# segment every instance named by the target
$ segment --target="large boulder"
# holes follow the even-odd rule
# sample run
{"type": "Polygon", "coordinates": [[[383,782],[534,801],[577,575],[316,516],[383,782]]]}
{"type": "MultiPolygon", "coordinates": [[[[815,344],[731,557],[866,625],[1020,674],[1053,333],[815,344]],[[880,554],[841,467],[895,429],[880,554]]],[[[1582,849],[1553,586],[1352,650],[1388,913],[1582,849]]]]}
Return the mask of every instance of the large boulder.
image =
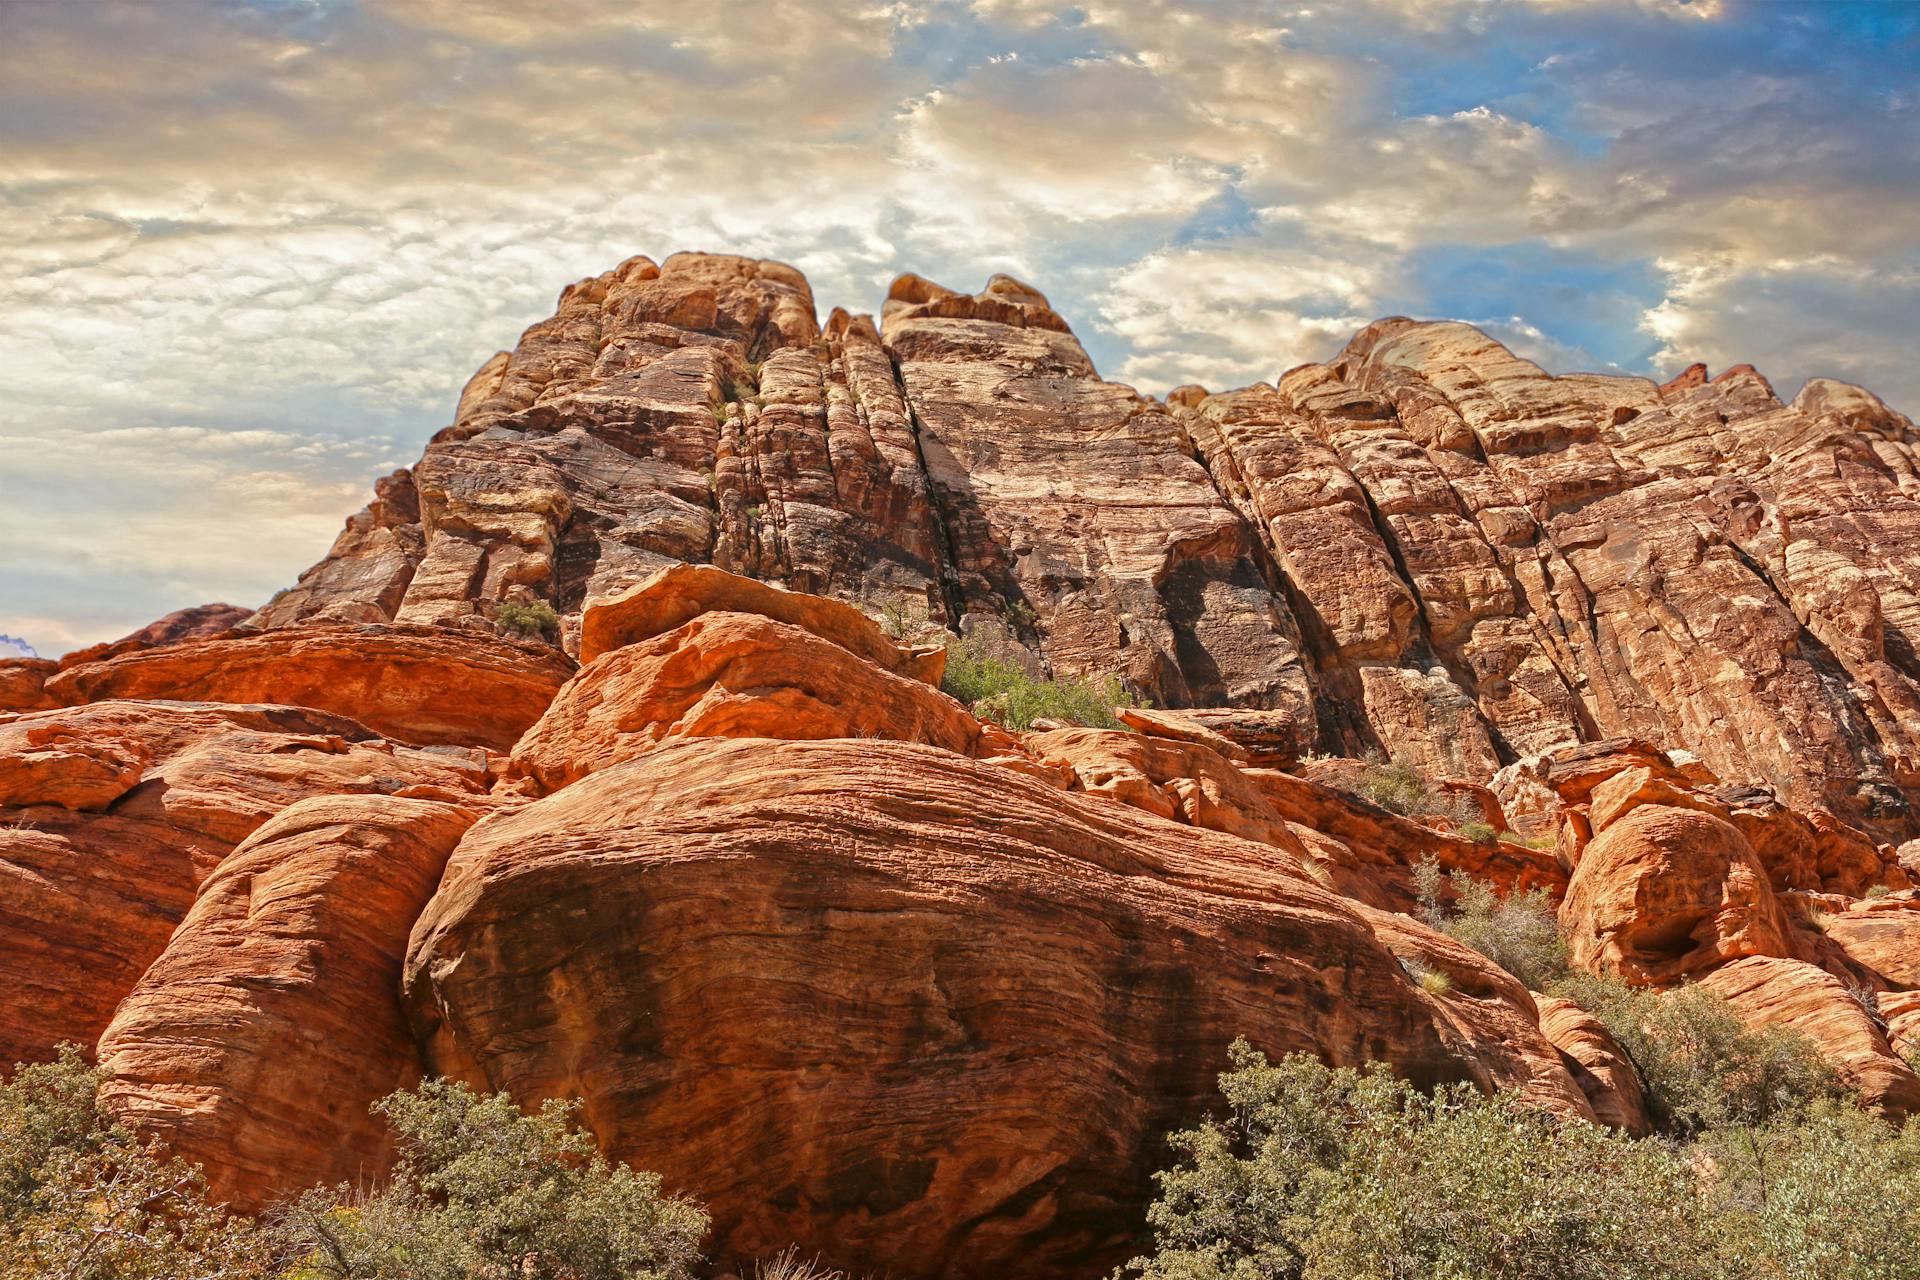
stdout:
{"type": "Polygon", "coordinates": [[[1781,957],[1753,956],[1724,965],[1700,979],[1703,986],[1725,998],[1749,1023],[1760,1026],[1784,1026],[1805,1036],[1838,1070],[1843,1080],[1868,1104],[1884,1108],[1897,1117],[1920,1112],[1920,1076],[1893,1051],[1884,1028],[1877,1022],[1859,996],[1838,978],[1809,963],[1781,957]]]}
{"type": "Polygon", "coordinates": [[[846,1266],[920,1277],[1089,1275],[1127,1256],[1161,1151],[1158,1136],[1210,1107],[1228,1043],[1242,1034],[1272,1054],[1302,1049],[1341,1064],[1385,1060],[1424,1084],[1449,1077],[1528,1086],[1580,1113],[1585,1100],[1537,1029],[1527,993],[1476,955],[1404,918],[1367,914],[1316,885],[1290,853],[1054,788],[929,746],[889,742],[678,739],[517,810],[486,819],[467,833],[411,938],[405,1001],[432,1070],[511,1091],[524,1103],[579,1094],[604,1145],[708,1203],[722,1264],[796,1241],[846,1266]],[[1430,955],[1456,972],[1465,1003],[1449,1009],[1414,980],[1400,954],[1430,955]]]}
{"type": "Polygon", "coordinates": [[[1721,815],[1651,802],[1617,817],[1585,847],[1559,910],[1576,966],[1642,983],[1665,983],[1704,971],[1725,960],[1749,956],[1793,955],[1787,917],[1769,886],[1765,870],[1740,832],[1721,815]]]}
{"type": "Polygon", "coordinates": [[[866,661],[812,630],[748,612],[707,612],[658,635],[601,654],[579,670],[513,750],[515,765],[551,790],[677,737],[880,738],[923,742],[968,755],[980,734],[980,724],[957,702],[930,685],[866,661]]]}
{"type": "Polygon", "coordinates": [[[8,1016],[0,1019],[0,1063],[47,1058],[61,1040],[92,1046],[118,1004],[163,949],[204,879],[236,845],[286,807],[311,795],[350,794],[468,800],[485,792],[489,781],[485,753],[398,747],[351,720],[305,708],[104,702],[25,715],[0,723],[0,983],[9,993],[8,1016]]]}
{"type": "Polygon", "coordinates": [[[334,795],[295,802],[248,838],[208,877],[166,947],[120,1006],[99,1043],[99,1059],[111,1077],[101,1096],[110,1110],[203,1167],[213,1196],[252,1210],[317,1184],[377,1180],[392,1161],[388,1135],[369,1104],[420,1079],[419,1056],[397,1001],[407,931],[437,885],[448,854],[478,813],[470,806],[376,795],[334,795]]]}

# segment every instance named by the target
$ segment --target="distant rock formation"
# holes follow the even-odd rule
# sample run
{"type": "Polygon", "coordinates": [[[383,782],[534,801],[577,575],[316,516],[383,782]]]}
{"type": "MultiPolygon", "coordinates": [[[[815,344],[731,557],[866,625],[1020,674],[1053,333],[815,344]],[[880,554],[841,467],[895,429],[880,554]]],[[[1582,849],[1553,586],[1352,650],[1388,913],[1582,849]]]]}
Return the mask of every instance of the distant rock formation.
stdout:
{"type": "Polygon", "coordinates": [[[0,633],[0,659],[34,659],[39,657],[37,651],[23,639],[0,633]]]}
{"type": "Polygon", "coordinates": [[[1283,712],[1299,749],[1358,755],[1372,749],[1482,781],[1505,763],[1565,744],[1627,734],[1691,752],[1721,777],[1767,787],[1885,835],[1920,836],[1920,473],[1913,423],[1862,389],[1815,379],[1788,405],[1746,365],[1709,379],[1699,366],[1662,387],[1641,377],[1550,376],[1467,325],[1388,319],[1365,328],[1335,358],[1235,392],[1182,388],[1162,403],[1100,378],[1067,324],[1035,289],[1001,276],[970,296],[906,275],[891,288],[881,325],[836,310],[821,330],[805,278],[779,263],[682,253],[658,265],[642,257],[564,291],[557,313],[480,369],[418,466],[387,478],[323,560],[252,620],[263,628],[313,621],[483,623],[508,601],[549,602],[572,648],[582,609],[672,562],[697,562],[1014,641],[1054,673],[1117,675],[1158,707],[1253,707],[1283,712]]]}

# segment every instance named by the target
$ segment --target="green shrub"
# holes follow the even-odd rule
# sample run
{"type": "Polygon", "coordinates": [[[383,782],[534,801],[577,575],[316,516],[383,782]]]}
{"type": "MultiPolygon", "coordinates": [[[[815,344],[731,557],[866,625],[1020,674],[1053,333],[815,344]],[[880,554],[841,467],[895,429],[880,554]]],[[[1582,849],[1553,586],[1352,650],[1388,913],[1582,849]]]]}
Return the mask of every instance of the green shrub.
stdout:
{"type": "Polygon", "coordinates": [[[1380,1067],[1333,1070],[1300,1053],[1272,1063],[1240,1042],[1232,1050],[1232,1071],[1220,1077],[1231,1117],[1172,1135],[1179,1162],[1156,1176],[1160,1195],[1147,1214],[1156,1249],[1124,1270],[1154,1280],[1399,1280],[1416,1277],[1486,1280],[1703,1277],[1716,1275],[1714,1225],[1685,1161],[1664,1143],[1637,1141],[1584,1122],[1560,1122],[1529,1107],[1515,1094],[1482,1095],[1461,1084],[1424,1096],[1380,1067]]]}
{"type": "Polygon", "coordinates": [[[1458,834],[1467,839],[1482,844],[1491,844],[1497,842],[1498,834],[1492,825],[1482,820],[1474,819],[1461,824],[1458,829],[1458,834]]]}
{"type": "Polygon", "coordinates": [[[950,645],[942,689],[980,716],[1017,732],[1028,729],[1036,719],[1054,719],[1095,728],[1116,728],[1115,708],[1140,706],[1117,679],[1092,680],[1076,679],[1043,680],[1030,676],[1018,663],[997,653],[975,638],[963,638],[950,645]]]}
{"type": "Polygon", "coordinates": [[[1429,856],[1413,868],[1413,880],[1422,918],[1429,924],[1489,958],[1532,990],[1541,991],[1566,978],[1569,972],[1568,950],[1551,897],[1542,889],[1537,888],[1501,896],[1493,885],[1457,871],[1444,877],[1437,861],[1429,856]],[[1454,899],[1450,908],[1445,902],[1444,886],[1451,884],[1454,899]]]}
{"type": "MultiPolygon", "coordinates": [[[[1468,798],[1438,789],[1422,770],[1407,761],[1387,759],[1376,752],[1368,756],[1358,777],[1350,781],[1332,781],[1333,785],[1370,801],[1389,811],[1406,817],[1439,816],[1446,818],[1465,836],[1469,826],[1484,830],[1485,838],[1491,838],[1494,834],[1479,807],[1468,798]]],[[[1480,833],[1467,838],[1482,839],[1480,833]]]]}
{"type": "Polygon", "coordinates": [[[1840,1097],[1844,1090],[1833,1068],[1806,1037],[1786,1027],[1750,1027],[1726,1001],[1706,988],[1690,985],[1667,991],[1636,990],[1614,980],[1581,975],[1557,985],[1556,992],[1573,998],[1602,1022],[1639,1069],[1655,1123],[1672,1136],[1687,1137],[1718,1128],[1761,1125],[1798,1114],[1820,1100],[1840,1097]]]}
{"type": "Polygon", "coordinates": [[[398,1140],[401,1158],[390,1185],[381,1190],[315,1189],[274,1213],[265,1225],[208,1205],[199,1171],[128,1133],[98,1106],[101,1077],[71,1045],[51,1064],[18,1066],[11,1082],[0,1086],[0,1280],[441,1280],[689,1280],[708,1222],[689,1202],[661,1195],[659,1176],[609,1164],[575,1126],[578,1103],[547,1102],[536,1116],[523,1115],[507,1095],[478,1096],[464,1086],[435,1080],[375,1104],[398,1140]]]}
{"type": "Polygon", "coordinates": [[[1918,1272],[1912,1226],[1920,1221],[1920,1119],[1910,1119],[1901,1130],[1851,1104],[1825,1102],[1790,1120],[1768,1126],[1709,1135],[1706,1144],[1717,1172],[1715,1193],[1732,1226],[1730,1258],[1745,1275],[1767,1280],[1910,1280],[1918,1272]]]}
{"type": "Polygon", "coordinates": [[[660,1195],[660,1177],[609,1163],[576,1125],[580,1104],[550,1100],[534,1115],[524,1115],[507,1093],[483,1096],[456,1082],[428,1081],[415,1090],[398,1092],[374,1105],[397,1137],[400,1159],[387,1189],[355,1198],[348,1187],[309,1193],[288,1209],[277,1224],[283,1242],[301,1256],[301,1280],[452,1280],[499,1275],[541,1280],[688,1280],[708,1224],[705,1215],[689,1202],[660,1195]]]}
{"type": "Polygon", "coordinates": [[[559,622],[559,616],[550,604],[543,600],[536,600],[530,603],[506,601],[497,606],[494,615],[495,622],[515,633],[529,637],[540,637],[552,635],[559,622]]]}
{"type": "Polygon", "coordinates": [[[18,1066],[11,1081],[0,1086],[0,1278],[60,1277],[64,1280],[248,1280],[268,1274],[272,1249],[251,1221],[208,1204],[198,1169],[171,1157],[116,1123],[97,1104],[101,1072],[88,1066],[77,1046],[64,1045],[53,1063],[18,1066]]]}

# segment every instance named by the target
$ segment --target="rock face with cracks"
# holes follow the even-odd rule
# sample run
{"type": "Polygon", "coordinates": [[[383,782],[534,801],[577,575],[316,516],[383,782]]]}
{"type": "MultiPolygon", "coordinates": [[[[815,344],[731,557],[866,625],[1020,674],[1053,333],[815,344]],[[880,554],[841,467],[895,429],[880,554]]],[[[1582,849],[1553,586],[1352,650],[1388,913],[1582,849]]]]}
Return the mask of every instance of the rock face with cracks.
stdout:
{"type": "Polygon", "coordinates": [[[1627,735],[1691,753],[1725,783],[1765,787],[1798,809],[1824,808],[1882,840],[1920,835],[1920,441],[1910,420],[1861,389],[1817,378],[1787,403],[1750,367],[1672,380],[1548,374],[1466,324],[1379,320],[1331,358],[1237,391],[1183,387],[1161,402],[1100,378],[1067,322],[1034,287],[1000,275],[971,295],[908,274],[892,285],[879,322],[835,310],[821,327],[806,279],[787,265],[743,258],[679,253],[660,263],[641,257],[565,290],[556,313],[482,368],[418,466],[385,480],[327,557],[251,621],[262,628],[332,620],[488,624],[507,603],[549,602],[572,649],[589,608],[675,563],[703,564],[1013,644],[1042,672],[1120,677],[1156,707],[1274,712],[1288,751],[1394,755],[1440,773],[1482,781],[1504,765],[1577,742],[1627,735]]]}
{"type": "Polygon", "coordinates": [[[835,311],[821,325],[805,278],[780,263],[686,253],[630,262],[564,292],[557,312],[479,370],[418,466],[387,476],[322,561],[256,613],[205,605],[61,661],[0,660],[0,1060],[42,1059],[71,1039],[100,1055],[113,1111],[203,1164],[218,1195],[252,1208],[313,1182],[380,1176],[392,1155],[366,1104],[431,1072],[537,1101],[576,1095],[603,1147],[708,1204],[716,1264],[741,1269],[790,1243],[852,1272],[930,1278],[1098,1276],[1133,1251],[1163,1133],[1209,1110],[1230,1041],[1518,1091],[1565,1118],[1647,1129],[1635,1067],[1593,1018],[1423,923],[1423,862],[1550,902],[1578,968],[1653,988],[1700,981],[1751,1022],[1804,1032],[1868,1101],[1897,1116],[1920,1107],[1908,1056],[1920,1047],[1919,481],[1913,424],[1861,390],[1816,379],[1787,404],[1750,368],[1673,380],[1548,375],[1466,325],[1379,321],[1331,359],[1237,391],[1181,388],[1161,402],[1100,378],[1064,319],[1031,286],[1000,276],[972,295],[902,276],[877,322],[835,311]],[[1113,729],[985,724],[938,687],[953,643],[1030,679],[1118,677],[1141,702],[1113,729]],[[1427,785],[1390,811],[1360,796],[1374,751],[1427,785]]]}
{"type": "MultiPolygon", "coordinates": [[[[752,1256],[796,1239],[830,1246],[845,1265],[955,1276],[1085,1274],[1124,1255],[1161,1130],[1206,1104],[1225,1045],[1242,1033],[1273,1053],[1305,1049],[1343,1063],[1385,1059],[1422,1081],[1483,1072],[1508,1085],[1530,1078],[1484,1028],[1457,1022],[1410,978],[1366,915],[1312,882],[1295,858],[1268,846],[1154,819],[1127,806],[1079,798],[932,747],[880,741],[777,742],[703,739],[670,742],[470,831],[412,935],[405,1002],[434,1070],[531,1099],[578,1094],[602,1143],[700,1195],[715,1215],[718,1257],[752,1256]]],[[[1524,991],[1488,980],[1480,999],[1510,1006],[1512,1028],[1533,1024],[1524,991]]],[[[1468,952],[1461,967],[1491,969],[1468,952]]]]}

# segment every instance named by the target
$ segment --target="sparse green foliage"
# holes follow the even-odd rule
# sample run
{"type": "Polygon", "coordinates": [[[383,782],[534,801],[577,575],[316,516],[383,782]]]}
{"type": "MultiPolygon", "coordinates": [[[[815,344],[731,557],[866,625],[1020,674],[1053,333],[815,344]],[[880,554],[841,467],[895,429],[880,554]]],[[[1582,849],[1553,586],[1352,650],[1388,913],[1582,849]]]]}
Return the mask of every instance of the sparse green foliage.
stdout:
{"type": "Polygon", "coordinates": [[[1478,806],[1465,797],[1447,793],[1436,788],[1424,772],[1409,762],[1389,759],[1375,753],[1368,757],[1358,778],[1348,783],[1333,783],[1394,813],[1415,818],[1432,815],[1446,818],[1465,834],[1467,825],[1485,826],[1488,837],[1493,834],[1478,806]]]}
{"type": "Polygon", "coordinates": [[[1241,1042],[1232,1049],[1233,1070],[1220,1078],[1232,1116],[1172,1135],[1179,1162],[1156,1177],[1161,1195],[1148,1213],[1157,1251],[1125,1269],[1150,1280],[1467,1280],[1589,1280],[1713,1276],[1711,1223],[1684,1161],[1662,1143],[1638,1142],[1590,1124],[1558,1122],[1507,1093],[1486,1097],[1461,1084],[1423,1095],[1382,1068],[1332,1070],[1303,1054],[1272,1063],[1241,1042]]]}
{"type": "Polygon", "coordinates": [[[1140,705],[1117,679],[1040,679],[1032,676],[1014,660],[993,651],[976,639],[964,638],[950,645],[942,689],[981,717],[1021,732],[1040,719],[1054,719],[1091,727],[1116,728],[1115,708],[1140,705]]]}
{"type": "Polygon", "coordinates": [[[810,1259],[801,1257],[798,1246],[791,1245],[771,1258],[755,1260],[754,1280],[849,1280],[844,1271],[826,1266],[817,1257],[810,1259]]]}
{"type": "Polygon", "coordinates": [[[1750,1028],[1724,999],[1700,986],[1684,986],[1668,991],[1636,990],[1614,980],[1581,975],[1557,985],[1556,992],[1570,997],[1595,1015],[1627,1052],[1640,1072],[1655,1121],[1668,1134],[1685,1137],[1732,1125],[1762,1125],[1800,1112],[1821,1099],[1839,1097],[1842,1089],[1836,1073],[1806,1038],[1786,1027],[1750,1028]]]}
{"type": "Polygon", "coordinates": [[[611,1164],[596,1152],[591,1137],[577,1128],[578,1104],[550,1100],[534,1115],[524,1115],[507,1094],[478,1095],[459,1082],[428,1081],[415,1090],[395,1093],[375,1105],[398,1139],[401,1157],[388,1189],[355,1199],[346,1190],[310,1193],[284,1215],[278,1229],[302,1257],[302,1280],[470,1280],[497,1275],[539,1280],[688,1280],[707,1226],[706,1216],[689,1202],[661,1195],[659,1176],[611,1164]]]}
{"type": "Polygon", "coordinates": [[[97,1101],[101,1075],[70,1045],[51,1064],[19,1066],[11,1082],[0,1086],[0,1280],[578,1280],[689,1280],[708,1221],[694,1205],[661,1194],[659,1177],[608,1163],[577,1127],[578,1103],[548,1102],[537,1115],[525,1116],[506,1094],[479,1096],[462,1085],[435,1080],[375,1104],[399,1141],[402,1159],[385,1190],[315,1189],[260,1224],[207,1203],[199,1172],[114,1123],[97,1101]]]}
{"type": "Polygon", "coordinates": [[[1464,823],[1459,827],[1458,834],[1476,843],[1489,844],[1495,843],[1498,837],[1494,827],[1482,820],[1471,820],[1464,823]]]}
{"type": "Polygon", "coordinates": [[[1823,1102],[1787,1122],[1710,1134],[1705,1144],[1719,1173],[1713,1191],[1736,1229],[1728,1232],[1730,1262],[1741,1275],[1764,1280],[1910,1280],[1917,1272],[1911,1224],[1920,1223],[1920,1120],[1910,1120],[1900,1129],[1849,1103],[1823,1102]]]}
{"type": "Polygon", "coordinates": [[[1442,905],[1438,864],[1427,858],[1415,867],[1415,887],[1427,923],[1484,955],[1533,990],[1543,990],[1568,974],[1568,952],[1550,896],[1539,888],[1502,895],[1491,884],[1457,872],[1448,877],[1455,898],[1450,909],[1442,905]]]}
{"type": "Polygon", "coordinates": [[[1915,1275],[1909,1224],[1920,1219],[1920,1119],[1898,1129],[1849,1103],[1829,1099],[1776,1113],[1764,1124],[1710,1130],[1691,1147],[1664,1137],[1637,1139],[1581,1121],[1555,1119],[1511,1092],[1484,1096],[1465,1085],[1444,1086],[1426,1096],[1380,1067],[1333,1070],[1300,1053],[1272,1063],[1240,1042],[1220,1083],[1231,1115],[1172,1135],[1177,1162],[1156,1176],[1160,1195],[1147,1214],[1156,1250],[1122,1271],[1152,1280],[1891,1280],[1915,1275]]]}
{"type": "Polygon", "coordinates": [[[911,600],[893,599],[884,601],[862,600],[862,608],[877,616],[877,620],[890,637],[896,640],[909,640],[926,624],[928,616],[924,604],[917,606],[911,600]]]}
{"type": "Polygon", "coordinates": [[[116,1123],[97,1104],[101,1074],[87,1064],[76,1046],[64,1045],[54,1063],[19,1066],[10,1082],[0,1086],[0,1280],[56,1277],[60,1280],[253,1280],[268,1273],[271,1245],[252,1222],[207,1203],[199,1170],[169,1156],[116,1123]]]}
{"type": "Polygon", "coordinates": [[[550,604],[541,599],[528,603],[506,601],[497,606],[494,616],[496,622],[510,631],[526,637],[550,637],[558,626],[559,616],[550,604]]]}
{"type": "Polygon", "coordinates": [[[1886,884],[1874,884],[1864,890],[1862,897],[1867,900],[1874,900],[1888,896],[1892,893],[1892,889],[1886,884]]]}

